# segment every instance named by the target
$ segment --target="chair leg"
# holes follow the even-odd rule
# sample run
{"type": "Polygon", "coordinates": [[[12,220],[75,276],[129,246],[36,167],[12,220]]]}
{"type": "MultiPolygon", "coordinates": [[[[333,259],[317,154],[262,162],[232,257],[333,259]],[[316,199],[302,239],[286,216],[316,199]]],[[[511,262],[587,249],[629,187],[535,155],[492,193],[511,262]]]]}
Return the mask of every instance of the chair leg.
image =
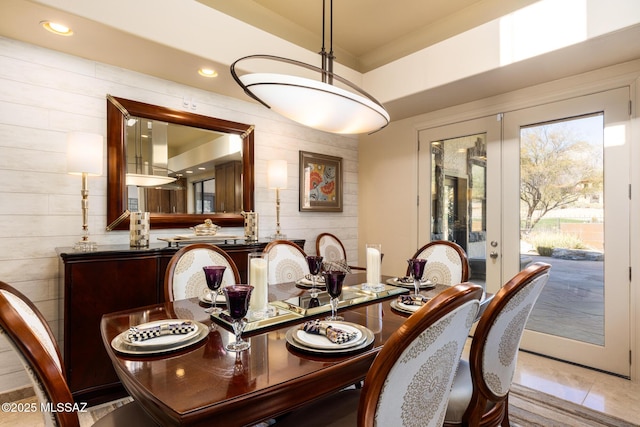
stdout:
{"type": "Polygon", "coordinates": [[[504,413],[503,418],[501,423],[501,427],[510,427],[509,414],[509,409],[508,396],[509,398],[508,392],[506,398],[505,396],[504,405],[504,413]]]}

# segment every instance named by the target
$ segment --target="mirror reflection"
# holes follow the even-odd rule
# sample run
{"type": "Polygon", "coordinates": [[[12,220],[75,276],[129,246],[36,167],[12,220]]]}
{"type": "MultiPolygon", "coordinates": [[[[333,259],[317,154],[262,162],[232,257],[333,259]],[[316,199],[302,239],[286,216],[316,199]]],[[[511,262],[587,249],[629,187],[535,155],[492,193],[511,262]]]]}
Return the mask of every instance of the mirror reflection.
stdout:
{"type": "Polygon", "coordinates": [[[135,116],[130,116],[126,122],[126,168],[127,206],[130,211],[145,211],[155,213],[173,213],[196,214],[219,213],[237,213],[243,211],[242,182],[243,178],[242,157],[242,140],[239,134],[230,134],[135,116]]]}
{"type": "Polygon", "coordinates": [[[220,227],[241,227],[244,223],[243,211],[254,211],[254,126],[189,112],[115,97],[107,94],[107,222],[109,230],[129,229],[128,213],[139,211],[150,212],[151,229],[186,228],[201,224],[208,219],[220,227]]]}

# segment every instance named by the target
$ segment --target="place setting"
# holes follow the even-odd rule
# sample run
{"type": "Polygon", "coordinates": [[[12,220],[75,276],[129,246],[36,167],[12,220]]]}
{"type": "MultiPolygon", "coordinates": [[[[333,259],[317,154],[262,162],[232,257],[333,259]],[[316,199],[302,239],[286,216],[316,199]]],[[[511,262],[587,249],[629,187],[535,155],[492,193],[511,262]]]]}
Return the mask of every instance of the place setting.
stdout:
{"type": "Polygon", "coordinates": [[[387,280],[387,283],[395,286],[407,288],[413,288],[416,295],[418,295],[419,290],[429,289],[433,288],[437,285],[428,279],[423,278],[424,271],[428,260],[419,258],[406,260],[408,261],[410,276],[392,278],[387,280]]]}
{"type": "MultiPolygon", "coordinates": [[[[395,277],[387,279],[386,283],[393,286],[401,287],[410,289],[414,289],[414,281],[413,277],[409,276],[403,277],[395,277]]],[[[427,279],[420,279],[419,289],[422,290],[435,288],[436,284],[427,279]]]]}
{"type": "Polygon", "coordinates": [[[405,294],[399,296],[395,299],[390,302],[391,307],[396,310],[402,312],[410,314],[414,313],[418,310],[431,299],[431,298],[418,294],[419,295],[411,294],[405,294]]]}
{"type": "Polygon", "coordinates": [[[364,326],[349,322],[341,321],[316,319],[291,328],[286,332],[286,339],[289,345],[300,351],[319,354],[332,354],[358,351],[367,347],[373,342],[374,338],[373,332],[364,326]]]}
{"type": "Polygon", "coordinates": [[[327,291],[330,296],[331,315],[323,320],[315,319],[289,329],[286,334],[288,344],[301,351],[319,354],[331,354],[357,351],[365,348],[373,342],[374,336],[373,332],[364,326],[355,323],[345,322],[343,318],[337,314],[339,298],[342,292],[342,286],[346,273],[338,271],[328,271],[323,273],[325,280],[327,291]]]}
{"type": "Polygon", "coordinates": [[[118,352],[131,355],[148,355],[176,351],[187,347],[199,342],[208,336],[209,331],[209,327],[204,324],[193,320],[185,319],[166,319],[144,323],[132,327],[116,336],[111,343],[112,347],[118,352]]]}

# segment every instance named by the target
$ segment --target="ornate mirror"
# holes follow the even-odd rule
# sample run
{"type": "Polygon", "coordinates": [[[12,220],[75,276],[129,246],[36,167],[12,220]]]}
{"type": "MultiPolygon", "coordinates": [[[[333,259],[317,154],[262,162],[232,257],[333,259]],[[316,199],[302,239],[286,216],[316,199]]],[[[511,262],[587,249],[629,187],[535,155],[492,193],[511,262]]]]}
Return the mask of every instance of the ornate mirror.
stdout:
{"type": "MultiPolygon", "coordinates": [[[[208,219],[220,226],[243,226],[244,219],[240,212],[254,210],[254,153],[253,126],[114,97],[107,95],[107,224],[111,224],[131,211],[146,211],[151,213],[151,227],[155,229],[170,228],[187,228],[201,223],[208,219]]],[[[129,229],[128,220],[124,219],[111,229],[129,229]]]]}

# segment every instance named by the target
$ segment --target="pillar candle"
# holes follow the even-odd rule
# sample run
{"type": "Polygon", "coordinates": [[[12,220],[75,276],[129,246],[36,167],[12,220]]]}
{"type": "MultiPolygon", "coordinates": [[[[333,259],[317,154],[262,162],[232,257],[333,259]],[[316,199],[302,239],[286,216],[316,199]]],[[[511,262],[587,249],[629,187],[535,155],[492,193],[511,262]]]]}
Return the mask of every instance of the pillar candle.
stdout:
{"type": "Polygon", "coordinates": [[[255,287],[251,296],[250,305],[251,311],[262,311],[267,308],[268,296],[267,267],[267,260],[260,258],[250,258],[249,284],[255,287]]]}
{"type": "Polygon", "coordinates": [[[367,279],[367,283],[371,286],[378,286],[380,283],[381,258],[381,254],[380,250],[374,247],[366,247],[366,259],[367,279]]]}

